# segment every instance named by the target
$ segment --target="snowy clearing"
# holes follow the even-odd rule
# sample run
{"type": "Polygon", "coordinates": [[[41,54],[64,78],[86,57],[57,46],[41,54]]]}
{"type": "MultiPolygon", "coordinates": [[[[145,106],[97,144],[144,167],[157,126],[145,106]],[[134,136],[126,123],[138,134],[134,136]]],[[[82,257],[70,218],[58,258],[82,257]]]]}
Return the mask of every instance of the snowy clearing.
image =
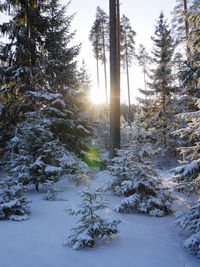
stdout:
{"type": "MultiPolygon", "coordinates": [[[[59,193],[59,201],[47,201],[43,200],[44,194],[40,193],[32,192],[27,193],[28,197],[32,200],[30,220],[22,222],[4,221],[0,221],[0,267],[62,267],[66,266],[87,267],[100,267],[104,266],[117,267],[129,266],[140,267],[195,267],[200,266],[200,260],[190,254],[182,247],[187,236],[186,232],[174,227],[174,216],[168,216],[161,218],[156,218],[139,214],[120,214],[112,211],[112,207],[120,202],[120,198],[109,193],[105,193],[105,198],[109,200],[110,204],[110,209],[105,209],[105,216],[111,216],[122,221],[119,226],[120,234],[111,240],[101,241],[93,248],[89,248],[76,251],[62,245],[65,240],[71,233],[71,228],[75,226],[77,218],[69,216],[64,210],[67,205],[74,206],[81,202],[78,193],[82,188],[70,186],[68,181],[62,180],[62,186],[63,192],[59,193]],[[67,202],[63,200],[67,198],[67,202]]],[[[96,179],[90,181],[95,187],[104,186],[112,177],[105,171],[96,172],[96,179]]],[[[184,200],[180,198],[180,207],[184,200]]]]}

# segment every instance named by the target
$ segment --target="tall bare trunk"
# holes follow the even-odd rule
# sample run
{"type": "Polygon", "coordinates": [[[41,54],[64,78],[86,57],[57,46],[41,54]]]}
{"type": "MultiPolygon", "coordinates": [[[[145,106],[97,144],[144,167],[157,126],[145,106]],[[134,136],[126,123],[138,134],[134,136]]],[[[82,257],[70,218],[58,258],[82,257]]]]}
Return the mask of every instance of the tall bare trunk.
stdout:
{"type": "Polygon", "coordinates": [[[127,42],[125,39],[126,45],[126,67],[127,79],[127,83],[128,97],[128,101],[129,117],[129,124],[131,125],[132,120],[131,107],[130,94],[130,90],[129,75],[129,71],[128,58],[127,43],[127,42]]]}
{"type": "Polygon", "coordinates": [[[120,46],[120,7],[119,0],[117,0],[116,18],[116,29],[117,33],[116,31],[117,45],[117,87],[119,91],[120,89],[120,49],[121,51],[120,46]]]}
{"type": "Polygon", "coordinates": [[[116,17],[117,9],[116,0],[109,0],[110,18],[110,151],[109,155],[111,159],[112,158],[116,155],[116,149],[120,149],[120,89],[117,82],[118,78],[117,63],[117,36],[116,17]]]}
{"type": "Polygon", "coordinates": [[[98,56],[96,60],[97,74],[97,85],[99,91],[99,65],[98,56]]]}
{"type": "MultiPolygon", "coordinates": [[[[103,36],[103,58],[104,70],[105,86],[105,93],[106,103],[106,107],[108,107],[108,102],[107,87],[107,78],[106,63],[106,59],[105,44],[105,39],[104,32],[102,38],[103,36]]],[[[102,24],[102,28],[104,29],[104,27],[102,24]]]]}

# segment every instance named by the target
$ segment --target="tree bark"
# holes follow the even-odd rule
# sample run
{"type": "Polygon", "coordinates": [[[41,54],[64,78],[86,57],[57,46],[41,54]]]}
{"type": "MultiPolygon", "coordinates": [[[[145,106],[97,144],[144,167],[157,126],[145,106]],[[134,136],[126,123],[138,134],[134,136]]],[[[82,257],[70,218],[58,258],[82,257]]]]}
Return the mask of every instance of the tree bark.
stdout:
{"type": "Polygon", "coordinates": [[[116,2],[116,0],[109,0],[110,18],[110,150],[109,157],[112,158],[117,155],[116,154],[116,149],[120,149],[120,88],[117,82],[118,81],[117,60],[117,39],[116,14],[117,7],[116,2]]]}
{"type": "Polygon", "coordinates": [[[131,109],[130,94],[130,88],[129,77],[129,73],[128,58],[127,45],[127,41],[126,43],[126,64],[127,80],[127,84],[128,96],[128,100],[129,116],[129,125],[131,125],[132,119],[131,109]]]}
{"type": "MultiPolygon", "coordinates": [[[[105,85],[105,89],[106,105],[106,109],[108,106],[108,101],[107,86],[107,78],[106,63],[106,59],[105,44],[105,37],[103,32],[103,57],[104,71],[105,85]]],[[[104,29],[104,27],[102,24],[102,28],[104,29]]]]}

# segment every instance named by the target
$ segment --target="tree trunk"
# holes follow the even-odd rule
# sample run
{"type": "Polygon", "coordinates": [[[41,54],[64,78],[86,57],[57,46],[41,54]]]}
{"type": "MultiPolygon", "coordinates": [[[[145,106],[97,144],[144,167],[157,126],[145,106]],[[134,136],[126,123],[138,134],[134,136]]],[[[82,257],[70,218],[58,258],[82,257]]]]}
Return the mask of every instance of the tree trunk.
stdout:
{"type": "Polygon", "coordinates": [[[116,0],[109,0],[110,18],[110,151],[109,155],[111,159],[112,158],[117,155],[116,154],[116,149],[120,149],[120,88],[117,82],[118,81],[117,60],[117,40],[116,36],[117,32],[116,21],[116,11],[117,7],[116,4],[116,0]]]}
{"type": "Polygon", "coordinates": [[[126,64],[127,80],[127,84],[128,96],[128,100],[129,116],[129,125],[131,125],[132,119],[131,108],[130,95],[130,91],[129,76],[129,71],[128,60],[127,45],[127,41],[126,43],[126,64]]]}
{"type": "Polygon", "coordinates": [[[97,66],[97,85],[99,91],[99,69],[98,58],[98,56],[96,60],[97,66]]]}
{"type": "Polygon", "coordinates": [[[39,191],[39,182],[35,182],[35,189],[38,193],[39,191]]]}
{"type": "MultiPolygon", "coordinates": [[[[189,48],[188,40],[186,40],[186,54],[188,61],[190,58],[190,53],[191,55],[190,46],[189,48]]],[[[188,38],[189,28],[189,26],[187,18],[185,18],[185,32],[186,38],[188,38]]],[[[184,10],[186,16],[187,10],[187,0],[183,0],[184,2],[184,10]]]]}
{"type": "MultiPolygon", "coordinates": [[[[35,41],[35,28],[31,20],[29,21],[30,23],[30,38],[35,41]]],[[[35,51],[36,49],[35,44],[32,48],[31,55],[31,65],[32,67],[35,66],[35,51]]],[[[34,0],[30,0],[30,7],[33,11],[35,9],[36,5],[36,1],[34,0]]]]}
{"type": "Polygon", "coordinates": [[[117,11],[116,18],[116,22],[117,26],[116,24],[117,30],[116,34],[117,42],[117,89],[118,87],[120,91],[120,51],[121,53],[120,44],[120,7],[119,0],[117,0],[117,8],[116,13],[117,11]]]}
{"type": "MultiPolygon", "coordinates": [[[[105,91],[106,103],[106,107],[108,107],[108,102],[107,87],[107,76],[106,65],[106,61],[105,46],[105,37],[103,32],[103,57],[104,71],[105,85],[105,91]]],[[[104,29],[104,27],[102,24],[102,28],[104,29]]]]}

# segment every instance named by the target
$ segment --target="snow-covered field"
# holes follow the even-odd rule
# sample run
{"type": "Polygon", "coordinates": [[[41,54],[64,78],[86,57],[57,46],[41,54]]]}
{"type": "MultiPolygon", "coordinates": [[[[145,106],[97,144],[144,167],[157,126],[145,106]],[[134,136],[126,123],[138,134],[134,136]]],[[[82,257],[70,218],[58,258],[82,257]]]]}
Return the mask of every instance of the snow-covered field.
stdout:
{"type": "MultiPolygon", "coordinates": [[[[44,201],[42,193],[28,192],[28,197],[32,200],[30,220],[22,222],[4,221],[0,221],[0,267],[100,267],[104,266],[115,267],[122,267],[126,266],[135,267],[200,267],[200,260],[190,254],[183,247],[187,234],[180,229],[176,229],[173,224],[174,220],[173,216],[169,216],[161,218],[156,218],[138,214],[120,214],[112,211],[112,207],[120,201],[119,197],[114,196],[109,193],[105,193],[105,198],[109,200],[110,204],[110,209],[105,210],[105,216],[112,216],[123,221],[120,225],[120,234],[110,241],[99,241],[95,247],[91,249],[89,248],[76,251],[62,245],[65,240],[71,233],[71,228],[75,226],[77,218],[68,216],[64,210],[67,205],[71,206],[80,203],[80,198],[78,194],[82,187],[73,187],[69,185],[67,181],[63,180],[62,185],[63,192],[59,193],[60,201],[44,201]],[[67,201],[62,200],[67,198],[67,201]]],[[[103,186],[111,178],[106,171],[96,173],[96,179],[89,181],[96,187],[103,186]]],[[[180,198],[180,203],[185,200],[180,198]]]]}

